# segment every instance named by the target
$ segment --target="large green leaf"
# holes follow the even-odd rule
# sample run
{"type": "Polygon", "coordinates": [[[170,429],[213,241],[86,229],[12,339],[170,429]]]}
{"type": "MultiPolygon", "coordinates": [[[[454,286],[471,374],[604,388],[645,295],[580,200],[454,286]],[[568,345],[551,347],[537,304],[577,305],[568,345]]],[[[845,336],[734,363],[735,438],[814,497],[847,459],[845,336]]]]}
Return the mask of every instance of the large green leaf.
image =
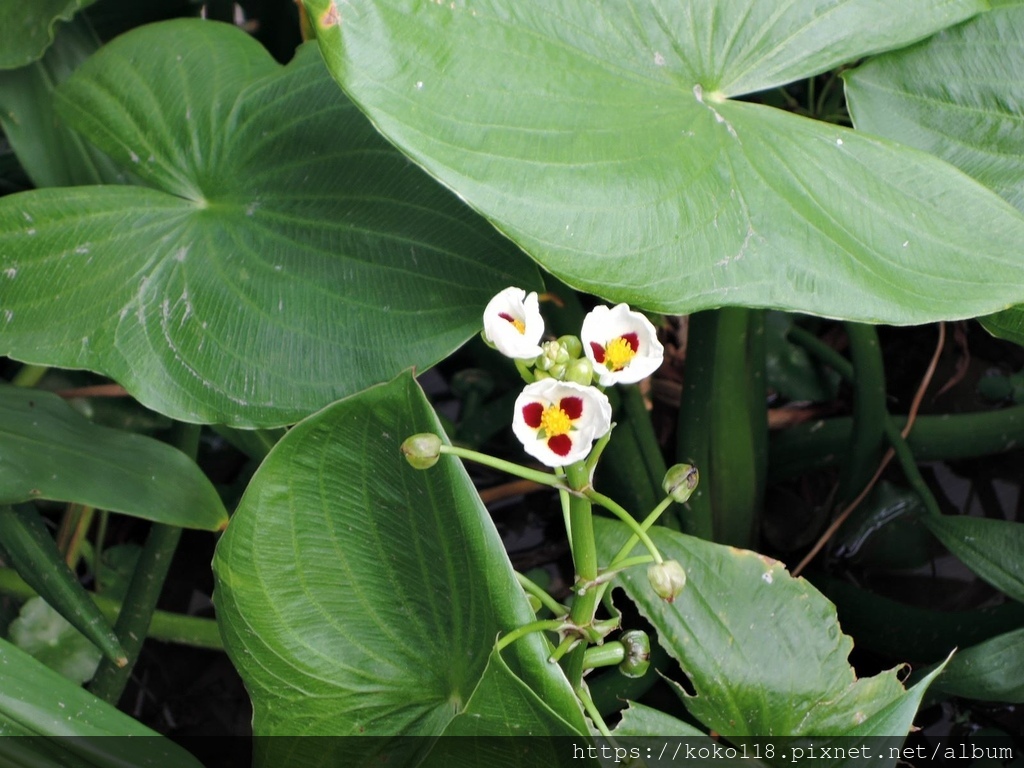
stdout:
{"type": "Polygon", "coordinates": [[[227,513],[214,486],[193,461],[173,447],[154,439],[91,424],[53,393],[0,385],[0,504],[41,499],[77,502],[175,526],[216,530],[227,524],[227,513]]]}
{"type": "Polygon", "coordinates": [[[96,0],[33,0],[27,3],[20,0],[0,0],[0,70],[21,67],[41,57],[54,38],[58,22],[70,20],[77,11],[92,4],[96,0]]]}
{"type": "Polygon", "coordinates": [[[1019,209],[1024,210],[1024,139],[1019,105],[1024,98],[1024,82],[1019,75],[1024,69],[1024,6],[993,10],[945,31],[916,46],[877,57],[844,75],[850,112],[857,129],[894,139],[937,155],[987,185],[1019,209]]]}
{"type": "MultiPolygon", "coordinates": [[[[998,8],[942,33],[917,46],[881,56],[845,75],[847,96],[853,121],[858,128],[934,153],[987,185],[1024,212],[1024,134],[1020,108],[1024,95],[1024,82],[1019,75],[1024,67],[1024,7],[1017,3],[998,8]]],[[[985,319],[984,324],[993,333],[1024,345],[1024,309],[1017,307],[985,319]]]]}
{"type": "MultiPolygon", "coordinates": [[[[833,605],[803,579],[793,579],[780,563],[754,553],[708,542],[666,529],[654,529],[652,537],[664,556],[682,563],[689,578],[681,595],[670,605],[659,598],[651,588],[643,568],[627,570],[617,581],[658,632],[659,643],[681,663],[697,694],[685,699],[689,711],[710,729],[726,737],[765,736],[838,736],[863,732],[854,729],[874,721],[873,735],[905,736],[921,693],[906,693],[892,670],[870,678],[857,679],[847,660],[853,641],[841,632],[833,605]]],[[[628,533],[621,523],[601,519],[596,526],[600,559],[609,560],[628,533]]]]}
{"type": "Polygon", "coordinates": [[[104,47],[57,91],[62,118],[150,186],[37,190],[0,199],[0,353],[33,362],[96,370],[111,375],[148,406],[182,420],[269,426],[293,422],[339,397],[389,379],[409,365],[425,367],[444,357],[479,329],[482,309],[492,294],[509,285],[537,285],[537,270],[483,221],[384,142],[330,80],[314,46],[303,47],[289,66],[279,67],[259,45],[235,27],[196,20],[181,20],[140,28],[104,47]]]}
{"type": "Polygon", "coordinates": [[[771,306],[871,321],[907,323],[996,311],[1024,298],[1020,277],[1024,220],[994,194],[936,159],[852,131],[727,98],[811,74],[870,51],[909,42],[984,8],[983,2],[882,4],[873,0],[803,0],[782,4],[769,0],[701,2],[606,3],[598,10],[587,0],[539,0],[439,3],[421,0],[351,4],[334,0],[306,0],[329,69],[384,134],[564,281],[608,298],[679,313],[728,304],[771,306]]]}
{"type": "MultiPolygon", "coordinates": [[[[440,432],[439,422],[409,374],[333,405],[297,425],[274,447],[254,477],[217,550],[214,563],[217,582],[215,601],[229,654],[245,680],[253,701],[255,735],[440,735],[446,732],[464,733],[479,716],[499,734],[587,733],[579,705],[557,666],[546,663],[547,648],[537,634],[514,643],[499,660],[491,654],[498,634],[531,620],[532,615],[491,522],[459,461],[446,457],[428,471],[415,471],[400,457],[399,446],[407,435],[423,431],[440,432]]],[[[269,740],[297,750],[304,739],[269,740]]],[[[265,760],[282,764],[280,755],[267,755],[265,760]]]]}
{"type": "Polygon", "coordinates": [[[1024,602],[1024,523],[1013,521],[961,516],[923,516],[922,521],[943,545],[980,577],[1018,601],[1024,602]]]}

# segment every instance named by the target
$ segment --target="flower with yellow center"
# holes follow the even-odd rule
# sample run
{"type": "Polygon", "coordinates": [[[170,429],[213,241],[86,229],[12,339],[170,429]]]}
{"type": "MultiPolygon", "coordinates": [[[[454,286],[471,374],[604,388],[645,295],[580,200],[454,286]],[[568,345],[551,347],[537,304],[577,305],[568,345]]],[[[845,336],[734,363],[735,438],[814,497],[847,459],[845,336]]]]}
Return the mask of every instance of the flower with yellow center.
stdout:
{"type": "Polygon", "coordinates": [[[658,340],[656,330],[647,318],[639,312],[631,311],[626,303],[614,307],[598,306],[585,317],[581,332],[584,352],[591,361],[600,384],[607,386],[620,383],[635,383],[650,375],[662,364],[665,350],[658,340]]]}
{"type": "Polygon", "coordinates": [[[584,459],[590,452],[593,442],[606,434],[611,426],[611,407],[607,397],[596,388],[554,379],[542,379],[526,386],[516,401],[513,419],[513,430],[529,454],[547,466],[554,467],[565,466],[584,459]]]}
{"type": "Polygon", "coordinates": [[[536,292],[526,293],[523,289],[511,287],[500,292],[491,299],[484,311],[483,320],[484,329],[483,334],[485,341],[508,357],[527,360],[536,358],[542,351],[539,343],[544,331],[544,323],[539,311],[539,301],[536,292]]]}

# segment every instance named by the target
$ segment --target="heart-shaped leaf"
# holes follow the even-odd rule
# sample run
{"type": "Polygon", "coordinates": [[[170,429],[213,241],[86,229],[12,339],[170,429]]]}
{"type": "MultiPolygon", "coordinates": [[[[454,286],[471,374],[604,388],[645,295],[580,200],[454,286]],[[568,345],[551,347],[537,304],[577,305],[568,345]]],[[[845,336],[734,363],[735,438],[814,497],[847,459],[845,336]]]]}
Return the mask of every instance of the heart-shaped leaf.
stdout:
{"type": "Polygon", "coordinates": [[[404,376],[332,405],[297,425],[274,447],[254,477],[217,550],[214,563],[217,582],[215,601],[228,650],[253,699],[255,735],[440,735],[450,731],[464,734],[479,717],[502,733],[587,733],[580,707],[559,668],[546,662],[548,648],[537,634],[515,642],[498,660],[492,653],[497,635],[533,619],[492,523],[459,461],[444,456],[431,470],[415,471],[402,459],[398,448],[408,435],[425,431],[440,433],[439,423],[411,375],[404,376]]]}
{"type": "Polygon", "coordinates": [[[884,4],[874,0],[664,2],[604,4],[599,11],[587,0],[537,0],[440,3],[412,0],[352,4],[333,0],[305,0],[329,68],[344,88],[392,141],[491,220],[549,270],[575,287],[652,309],[681,312],[730,304],[769,306],[870,321],[909,323],[995,311],[1024,298],[1020,276],[1024,220],[994,194],[936,159],[855,132],[727,98],[811,74],[871,51],[915,40],[986,7],[980,2],[884,4]]]}
{"type": "Polygon", "coordinates": [[[341,396],[389,379],[410,365],[428,367],[479,330],[481,310],[492,295],[508,285],[536,286],[536,269],[488,225],[384,142],[365,118],[337,91],[314,46],[305,46],[287,67],[278,66],[258,44],[234,26],[184,19],[140,28],[106,45],[57,91],[59,112],[67,123],[150,186],[37,190],[0,199],[0,352],[27,361],[100,371],[114,377],[146,405],[184,421],[271,426],[293,422],[341,396]]]}
{"type": "Polygon", "coordinates": [[[0,385],[0,504],[42,499],[71,501],[181,527],[217,530],[227,523],[227,513],[216,489],[195,463],[178,450],[154,439],[92,424],[54,394],[36,390],[0,385]]]}
{"type": "MultiPolygon", "coordinates": [[[[992,188],[1018,209],[1024,211],[1024,137],[1020,129],[1020,104],[1024,97],[1024,85],[1020,77],[1024,62],[1024,6],[1012,2],[948,30],[919,45],[876,58],[845,75],[847,98],[856,127],[931,152],[992,188]]],[[[994,334],[1024,345],[1024,309],[1017,307],[984,319],[984,325],[994,334]]]]}
{"type": "Polygon", "coordinates": [[[0,6],[0,70],[22,67],[40,58],[53,41],[59,22],[70,20],[79,10],[92,4],[96,0],[35,0],[29,3],[6,0],[0,6]]]}
{"type": "MultiPolygon", "coordinates": [[[[879,714],[875,735],[906,735],[922,691],[909,698],[893,670],[868,678],[857,679],[847,660],[854,644],[841,632],[833,605],[803,579],[793,579],[780,563],[752,552],[719,545],[665,529],[654,529],[651,536],[664,556],[679,561],[687,572],[687,585],[671,605],[654,593],[642,568],[628,570],[616,580],[658,632],[659,643],[679,661],[697,693],[685,699],[688,710],[710,729],[727,737],[765,736],[844,736],[879,714]]],[[[599,556],[607,563],[629,533],[621,522],[596,520],[599,556]]]]}

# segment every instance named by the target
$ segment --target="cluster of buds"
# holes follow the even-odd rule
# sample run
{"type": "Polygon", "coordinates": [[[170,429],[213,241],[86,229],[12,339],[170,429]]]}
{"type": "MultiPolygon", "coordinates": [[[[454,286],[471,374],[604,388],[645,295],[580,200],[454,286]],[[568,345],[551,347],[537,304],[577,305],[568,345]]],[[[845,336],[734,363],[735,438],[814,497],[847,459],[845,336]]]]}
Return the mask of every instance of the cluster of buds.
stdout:
{"type": "Polygon", "coordinates": [[[663,360],[664,350],[650,321],[624,304],[597,307],[584,318],[580,339],[571,335],[541,344],[544,331],[537,295],[512,286],[498,293],[488,304],[484,313],[484,340],[503,354],[517,360],[521,371],[528,382],[515,404],[512,429],[530,455],[548,467],[562,467],[586,458],[595,442],[611,430],[611,405],[602,390],[592,384],[595,376],[601,387],[637,382],[655,372],[663,360]]]}

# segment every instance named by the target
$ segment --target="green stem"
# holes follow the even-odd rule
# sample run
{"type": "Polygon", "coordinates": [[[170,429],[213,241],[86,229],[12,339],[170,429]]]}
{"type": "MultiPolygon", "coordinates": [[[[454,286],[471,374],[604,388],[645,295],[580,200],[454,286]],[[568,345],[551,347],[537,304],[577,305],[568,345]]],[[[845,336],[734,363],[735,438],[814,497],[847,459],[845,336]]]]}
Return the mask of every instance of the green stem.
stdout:
{"type": "Polygon", "coordinates": [[[538,585],[527,577],[517,571],[515,574],[518,581],[525,591],[534,596],[556,616],[562,616],[568,613],[568,608],[556,602],[551,595],[538,585]]]}
{"type": "Polygon", "coordinates": [[[641,525],[629,513],[613,500],[590,488],[585,492],[588,498],[611,512],[629,527],[633,533],[632,537],[641,541],[653,557],[656,563],[661,563],[663,559],[654,543],[641,525]]]}
{"type": "Polygon", "coordinates": [[[855,323],[846,323],[845,327],[849,339],[853,370],[852,384],[854,393],[853,412],[853,428],[846,458],[842,466],[839,480],[837,506],[842,508],[870,482],[880,462],[885,438],[885,419],[887,415],[884,369],[877,333],[873,326],[855,323]]]}
{"type": "MultiPolygon", "coordinates": [[[[907,440],[902,437],[900,423],[886,412],[883,419],[883,428],[885,435],[889,441],[909,483],[921,499],[929,513],[936,516],[941,516],[941,510],[917,467],[917,459],[907,440]]],[[[794,327],[790,332],[790,337],[836,370],[844,379],[852,380],[855,372],[853,366],[840,355],[811,334],[794,327]]],[[[914,430],[911,434],[921,438],[920,434],[925,418],[916,420],[914,430]]],[[[947,422],[956,419],[960,420],[971,417],[937,417],[947,422]]],[[[1004,412],[993,412],[997,417],[1004,412]]],[[[960,435],[967,434],[960,428],[960,435]]]]}
{"type": "Polygon", "coordinates": [[[591,669],[609,666],[616,666],[626,659],[625,649],[622,643],[617,641],[612,641],[600,646],[596,646],[586,649],[584,656],[584,665],[585,669],[591,669]]]}
{"type": "MultiPolygon", "coordinates": [[[[1024,441],[1024,405],[982,412],[939,415],[919,415],[906,441],[919,461],[949,461],[1002,453],[1018,448],[1024,441]]],[[[772,442],[771,482],[777,483],[811,471],[836,466],[842,462],[852,427],[852,420],[848,417],[838,417],[816,422],[797,425],[774,436],[772,442]]],[[[902,416],[894,416],[894,422],[901,430],[907,419],[902,416]]]]}
{"type": "Polygon", "coordinates": [[[583,704],[595,727],[604,738],[611,738],[611,734],[600,713],[595,706],[585,683],[581,682],[573,688],[583,704]]]}
{"type": "MultiPolygon", "coordinates": [[[[597,554],[593,526],[592,501],[582,494],[572,494],[569,499],[571,547],[578,585],[594,584],[598,576],[597,554]]],[[[577,627],[589,627],[593,621],[597,605],[597,588],[584,588],[583,593],[575,596],[570,611],[570,622],[577,627]]],[[[590,487],[590,475],[584,461],[566,466],[566,478],[574,491],[582,491],[590,487]]],[[[570,683],[575,688],[581,684],[585,646],[581,643],[569,656],[565,670],[570,683]]]]}
{"type": "Polygon", "coordinates": [[[495,647],[499,652],[517,640],[525,636],[536,632],[547,631],[557,632],[565,627],[565,622],[561,619],[553,619],[551,620],[538,620],[516,628],[500,638],[497,642],[495,647]]]}
{"type": "Polygon", "coordinates": [[[939,518],[942,513],[935,498],[920,472],[915,458],[907,442],[903,437],[895,422],[891,417],[887,417],[885,423],[885,433],[893,448],[896,457],[910,486],[917,494],[924,504],[928,513],[939,518]]]}
{"type": "MultiPolygon", "coordinates": [[[[627,557],[639,541],[637,535],[632,535],[622,547],[609,564],[606,571],[621,570],[634,565],[649,562],[646,555],[632,558],[627,557]]],[[[671,497],[665,497],[648,515],[640,525],[641,530],[646,532],[660,517],[673,501],[671,497]]],[[[602,599],[608,587],[608,583],[602,583],[598,591],[598,601],[602,599]]]]}
{"type": "MultiPolygon", "coordinates": [[[[215,620],[188,616],[159,610],[154,612],[147,636],[154,640],[177,643],[195,647],[216,650],[224,650],[223,644],[217,624],[215,620]]],[[[12,568],[0,568],[0,593],[19,599],[26,600],[38,595],[12,568]]],[[[121,611],[121,603],[101,594],[89,593],[90,597],[100,610],[113,624],[121,611]]]]}
{"type": "Polygon", "coordinates": [[[46,366],[26,364],[21,367],[14,376],[11,381],[14,386],[30,388],[36,386],[50,369],[46,366]]]}
{"type": "Polygon", "coordinates": [[[548,663],[558,663],[562,658],[573,646],[579,639],[573,636],[567,636],[561,641],[559,645],[548,658],[548,663]]]}
{"type": "MultiPolygon", "coordinates": [[[[154,523],[136,564],[115,628],[117,634],[127,654],[128,663],[120,668],[106,659],[102,660],[89,687],[90,691],[103,700],[115,705],[121,696],[140,653],[143,642],[147,635],[154,611],[182,531],[180,527],[154,523]]],[[[197,454],[201,428],[197,425],[177,423],[175,429],[174,444],[184,453],[194,459],[197,454]]]]}
{"type": "Polygon", "coordinates": [[[441,445],[440,452],[479,463],[521,478],[558,489],[565,489],[564,481],[555,475],[537,470],[533,470],[508,461],[496,458],[489,455],[461,447],[448,445],[441,445]]]}

